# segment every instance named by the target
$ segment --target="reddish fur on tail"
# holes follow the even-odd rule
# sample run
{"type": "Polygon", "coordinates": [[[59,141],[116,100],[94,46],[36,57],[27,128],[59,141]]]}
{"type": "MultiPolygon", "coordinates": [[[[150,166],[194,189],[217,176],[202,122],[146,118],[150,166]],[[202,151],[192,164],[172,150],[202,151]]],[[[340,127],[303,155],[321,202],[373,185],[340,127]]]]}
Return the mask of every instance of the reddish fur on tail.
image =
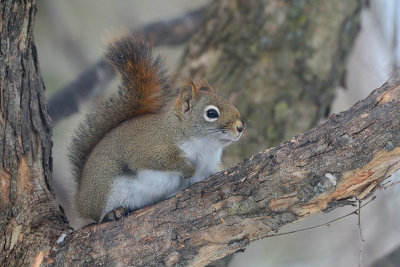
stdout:
{"type": "Polygon", "coordinates": [[[146,114],[157,113],[161,112],[169,101],[172,93],[170,88],[169,79],[163,67],[163,59],[158,56],[153,59],[151,46],[140,37],[132,35],[126,35],[121,38],[111,43],[106,51],[105,55],[107,60],[113,67],[119,76],[121,84],[118,90],[110,97],[101,101],[96,107],[95,111],[87,115],[86,120],[79,125],[72,140],[69,156],[73,166],[73,174],[76,182],[80,179],[82,175],[83,167],[89,155],[98,142],[109,132],[124,121],[146,114]]]}

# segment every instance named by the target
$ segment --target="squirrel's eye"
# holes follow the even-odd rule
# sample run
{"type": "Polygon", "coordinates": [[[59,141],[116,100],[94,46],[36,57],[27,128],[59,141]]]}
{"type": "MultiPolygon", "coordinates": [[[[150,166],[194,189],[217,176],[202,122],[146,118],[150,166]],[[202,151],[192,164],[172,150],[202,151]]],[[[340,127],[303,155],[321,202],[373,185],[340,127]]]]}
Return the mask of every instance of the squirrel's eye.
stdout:
{"type": "Polygon", "coordinates": [[[210,105],[208,106],[207,106],[205,110],[204,117],[207,121],[211,122],[216,120],[218,119],[220,115],[219,110],[216,106],[210,105]]]}
{"type": "Polygon", "coordinates": [[[207,110],[207,117],[210,118],[218,118],[219,116],[218,112],[214,109],[211,109],[207,110]]]}

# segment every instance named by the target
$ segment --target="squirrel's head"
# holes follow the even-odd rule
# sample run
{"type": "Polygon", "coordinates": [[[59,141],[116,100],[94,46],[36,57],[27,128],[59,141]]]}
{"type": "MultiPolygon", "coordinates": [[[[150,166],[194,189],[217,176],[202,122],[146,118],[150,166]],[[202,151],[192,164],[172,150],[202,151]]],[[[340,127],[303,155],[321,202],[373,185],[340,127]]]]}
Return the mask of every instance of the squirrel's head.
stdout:
{"type": "Polygon", "coordinates": [[[239,112],[233,105],[226,100],[216,94],[208,84],[197,87],[191,82],[181,89],[180,94],[175,104],[174,112],[182,122],[184,132],[188,133],[191,136],[196,136],[200,138],[206,138],[217,142],[222,146],[229,145],[231,142],[239,140],[245,127],[245,122],[243,121],[239,112]]]}

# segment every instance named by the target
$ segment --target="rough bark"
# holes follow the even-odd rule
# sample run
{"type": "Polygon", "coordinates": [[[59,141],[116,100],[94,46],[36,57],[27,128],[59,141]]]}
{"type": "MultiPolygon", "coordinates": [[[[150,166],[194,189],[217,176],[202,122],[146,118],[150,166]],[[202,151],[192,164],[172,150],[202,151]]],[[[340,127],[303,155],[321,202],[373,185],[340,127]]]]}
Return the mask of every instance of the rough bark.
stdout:
{"type": "Polygon", "coordinates": [[[322,211],[326,211],[348,204],[350,198],[364,199],[387,177],[400,168],[400,70],[392,80],[373,92],[370,96],[343,113],[332,115],[328,121],[275,147],[254,155],[225,171],[221,172],[168,200],[137,211],[123,220],[89,227],[70,235],[67,242],[60,245],[57,252],[50,256],[55,264],[81,264],[89,266],[98,265],[145,266],[202,266],[245,248],[250,242],[267,236],[283,226],[305,218],[322,211]]]}
{"type": "Polygon", "coordinates": [[[212,2],[206,14],[205,22],[191,39],[178,72],[195,79],[206,79],[221,94],[232,101],[246,117],[249,126],[246,135],[246,141],[229,148],[228,162],[235,162],[239,159],[252,155],[262,148],[270,147],[314,126],[329,113],[329,109],[334,96],[334,91],[343,76],[346,59],[349,54],[359,28],[359,17],[363,0],[321,1],[317,0],[303,1],[281,0],[266,1],[256,0],[224,0],[212,2]]]}
{"type": "Polygon", "coordinates": [[[40,73],[35,46],[32,39],[33,19],[35,12],[35,1],[0,1],[0,90],[1,106],[0,129],[1,136],[0,153],[0,266],[16,266],[31,265],[47,256],[55,240],[67,227],[51,194],[47,188],[51,186],[51,148],[52,144],[50,122],[45,104],[44,87],[40,73]]]}

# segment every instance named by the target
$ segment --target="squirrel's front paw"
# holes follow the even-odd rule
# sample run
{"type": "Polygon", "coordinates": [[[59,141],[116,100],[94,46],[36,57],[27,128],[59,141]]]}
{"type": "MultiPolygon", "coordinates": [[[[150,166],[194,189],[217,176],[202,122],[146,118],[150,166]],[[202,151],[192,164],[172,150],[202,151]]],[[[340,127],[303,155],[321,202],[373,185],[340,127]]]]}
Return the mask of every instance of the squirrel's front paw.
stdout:
{"type": "Polygon", "coordinates": [[[106,214],[102,221],[102,222],[115,221],[121,219],[126,216],[130,213],[130,210],[125,208],[120,207],[113,210],[111,211],[106,214]]]}
{"type": "Polygon", "coordinates": [[[183,178],[187,179],[192,177],[194,175],[195,171],[195,169],[192,163],[190,163],[187,159],[187,161],[183,168],[182,169],[182,174],[183,178]]]}

